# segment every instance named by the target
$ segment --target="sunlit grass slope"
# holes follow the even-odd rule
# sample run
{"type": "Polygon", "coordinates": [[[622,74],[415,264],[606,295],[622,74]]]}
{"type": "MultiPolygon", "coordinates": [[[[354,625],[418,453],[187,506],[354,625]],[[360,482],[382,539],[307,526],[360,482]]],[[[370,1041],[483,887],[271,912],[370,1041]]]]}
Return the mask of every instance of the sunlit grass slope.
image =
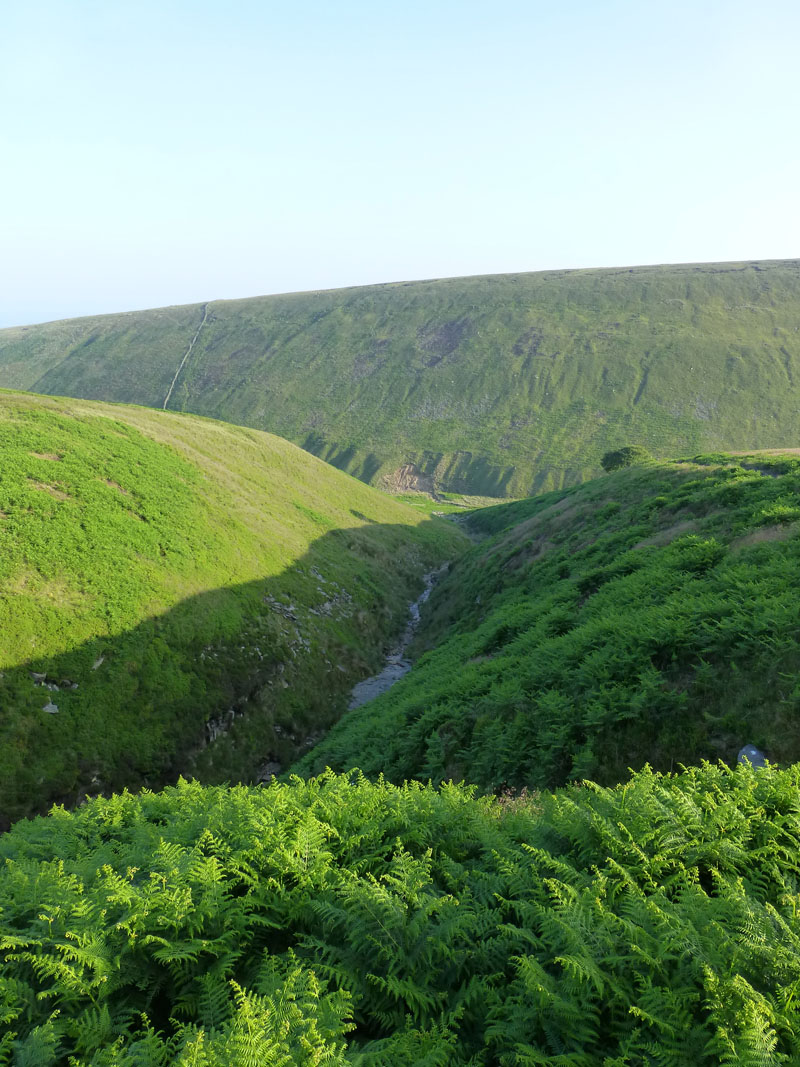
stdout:
{"type": "Polygon", "coordinates": [[[17,824],[0,842],[0,1062],[21,1067],[300,1067],[355,1064],[365,1067],[566,1067],[772,1065],[800,1063],[800,940],[796,913],[800,819],[798,771],[704,766],[667,779],[644,771],[612,790],[586,786],[508,803],[470,796],[462,787],[395,786],[342,777],[264,788],[204,788],[185,782],[161,792],[92,800],[85,808],[17,824]]]}
{"type": "Polygon", "coordinates": [[[55,797],[74,800],[81,791],[160,781],[187,767],[207,780],[248,777],[263,763],[282,764],[322,731],[343,706],[346,688],[375,667],[392,632],[399,628],[425,569],[456,553],[463,535],[442,520],[430,520],[271,435],[180,414],[0,392],[0,442],[0,816],[4,821],[44,806],[55,797]],[[209,720],[213,731],[230,727],[229,733],[205,749],[209,720]]]}
{"type": "Polygon", "coordinates": [[[465,779],[486,788],[551,786],[586,777],[612,784],[647,762],[664,771],[705,758],[733,761],[743,743],[754,742],[780,763],[800,760],[800,456],[759,454],[746,456],[708,455],[677,463],[655,463],[619,471],[575,488],[474,513],[468,525],[489,537],[457,562],[433,594],[420,637],[430,649],[393,690],[350,714],[300,765],[303,770],[357,767],[394,778],[465,779]]]}
{"type": "Polygon", "coordinates": [[[705,450],[778,447],[800,436],[800,260],[549,272],[416,282],[240,300],[74,320],[0,331],[0,385],[45,392],[162,406],[188,410],[277,433],[369,482],[390,478],[398,489],[416,478],[419,485],[474,494],[518,497],[575,483],[597,474],[602,453],[625,444],[641,444],[657,455],[683,455],[705,450]],[[170,395],[170,386],[187,352],[188,357],[170,395]]]}

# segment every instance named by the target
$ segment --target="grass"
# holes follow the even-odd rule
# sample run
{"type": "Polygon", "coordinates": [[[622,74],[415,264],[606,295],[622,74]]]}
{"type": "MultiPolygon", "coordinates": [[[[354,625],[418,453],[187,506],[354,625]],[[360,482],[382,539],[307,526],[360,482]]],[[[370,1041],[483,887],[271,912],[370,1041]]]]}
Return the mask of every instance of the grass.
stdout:
{"type": "Polygon", "coordinates": [[[549,788],[583,777],[610,784],[647,763],[665,772],[703,759],[733,761],[742,744],[754,742],[779,764],[800,761],[800,635],[795,592],[800,582],[800,456],[789,454],[705,455],[677,463],[650,463],[611,474],[578,487],[471,513],[466,527],[483,540],[452,565],[450,573],[433,592],[420,632],[416,666],[391,691],[347,715],[297,767],[304,773],[354,767],[392,779],[468,780],[487,790],[528,787],[549,788]]]}
{"type": "Polygon", "coordinates": [[[800,755],[800,450],[753,451],[751,443],[776,444],[795,428],[796,263],[466,279],[174,310],[7,332],[5,380],[124,392],[152,406],[207,312],[175,401],[279,428],[369,480],[416,460],[439,495],[392,499],[260,431],[170,412],[0,391],[0,825],[0,911],[0,1063],[49,1067],[244,1067],[251,1063],[397,1065],[798,1063],[800,956],[796,910],[800,797],[800,755]],[[427,570],[450,558],[450,571],[434,590],[416,640],[414,669],[382,698],[342,716],[352,682],[377,668],[427,570]],[[638,442],[657,452],[685,443],[689,459],[649,461],[580,484],[607,448],[638,442]],[[767,768],[729,767],[746,741],[767,751],[767,768]],[[493,507],[481,496],[577,483],[493,507]],[[307,778],[231,787],[292,764],[307,778]]]}
{"type": "Polygon", "coordinates": [[[458,552],[465,540],[453,525],[418,513],[269,435],[185,415],[4,392],[0,394],[0,737],[5,769],[0,779],[0,821],[46,808],[54,798],[74,802],[82,793],[171,780],[181,768],[209,781],[249,779],[265,761],[279,767],[317,738],[344,707],[349,686],[374,670],[420,587],[422,572],[458,552]],[[232,729],[206,747],[207,724],[221,717],[232,729]]]}
{"type": "Polygon", "coordinates": [[[390,494],[396,499],[419,511],[432,516],[443,515],[464,517],[466,513],[481,508],[497,505],[497,498],[455,493],[437,493],[435,497],[423,491],[390,494]]]}
{"type": "Polygon", "coordinates": [[[600,457],[610,449],[638,443],[657,455],[689,454],[707,450],[780,447],[800,437],[800,265],[795,261],[550,272],[403,283],[233,301],[66,321],[0,331],[0,385],[161,407],[175,373],[205,314],[206,320],[171,396],[169,406],[275,432],[366,481],[398,488],[403,481],[454,492],[499,497],[520,497],[578,483],[598,474],[600,457]]]}

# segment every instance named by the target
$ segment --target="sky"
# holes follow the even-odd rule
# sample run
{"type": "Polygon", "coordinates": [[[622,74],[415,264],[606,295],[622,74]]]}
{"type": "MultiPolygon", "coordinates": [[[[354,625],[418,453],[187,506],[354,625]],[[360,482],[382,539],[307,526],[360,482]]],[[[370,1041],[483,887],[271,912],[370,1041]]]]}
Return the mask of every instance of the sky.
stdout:
{"type": "Polygon", "coordinates": [[[424,0],[280,0],[0,0],[0,326],[156,306],[413,279],[582,267],[800,257],[800,80],[797,76],[800,6],[796,0],[424,0]]]}

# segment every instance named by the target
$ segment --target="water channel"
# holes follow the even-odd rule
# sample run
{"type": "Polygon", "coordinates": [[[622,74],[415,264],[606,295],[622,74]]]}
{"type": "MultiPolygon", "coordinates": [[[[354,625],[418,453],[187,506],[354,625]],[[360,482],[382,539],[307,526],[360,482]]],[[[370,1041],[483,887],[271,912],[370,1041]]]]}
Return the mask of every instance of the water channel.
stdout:
{"type": "Polygon", "coordinates": [[[409,616],[407,624],[398,644],[387,656],[385,665],[381,672],[357,684],[352,690],[348,710],[353,710],[385,692],[410,670],[412,663],[405,655],[419,625],[421,607],[428,599],[435,584],[447,569],[450,564],[446,563],[442,567],[424,575],[424,589],[418,599],[409,606],[409,616]]]}

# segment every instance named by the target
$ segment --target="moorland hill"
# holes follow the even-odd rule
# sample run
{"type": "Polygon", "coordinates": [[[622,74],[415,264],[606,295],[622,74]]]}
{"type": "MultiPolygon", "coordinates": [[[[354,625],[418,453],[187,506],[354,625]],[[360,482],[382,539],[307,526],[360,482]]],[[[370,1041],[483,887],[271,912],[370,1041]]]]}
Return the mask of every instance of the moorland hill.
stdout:
{"type": "Polygon", "coordinates": [[[711,450],[779,447],[800,436],[800,260],[561,271],[402,283],[239,300],[78,319],[0,331],[0,386],[189,411],[276,433],[369,483],[515,497],[578,483],[598,473],[601,454],[621,444],[640,444],[657,455],[682,455],[711,450]]]}
{"type": "Polygon", "coordinates": [[[377,666],[422,584],[422,573],[457,553],[464,538],[454,526],[422,515],[273,436],[192,416],[1,391],[0,396],[0,665],[0,825],[61,800],[74,803],[81,794],[173,781],[181,769],[206,781],[254,780],[265,763],[277,770],[316,738],[346,706],[348,689],[377,666]]]}

